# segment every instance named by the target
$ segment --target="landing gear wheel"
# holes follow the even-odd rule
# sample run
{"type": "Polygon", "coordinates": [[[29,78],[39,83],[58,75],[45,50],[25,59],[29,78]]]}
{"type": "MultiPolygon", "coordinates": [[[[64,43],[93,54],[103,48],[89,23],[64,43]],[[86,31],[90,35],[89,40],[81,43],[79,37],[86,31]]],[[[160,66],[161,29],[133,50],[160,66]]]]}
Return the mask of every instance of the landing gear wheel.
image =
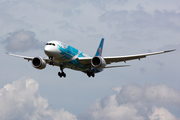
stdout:
{"type": "Polygon", "coordinates": [[[95,77],[95,76],[94,72],[90,71],[91,72],[87,72],[88,77],[92,77],[90,76],[94,77],[95,77]]]}
{"type": "Polygon", "coordinates": [[[62,77],[62,73],[58,72],[58,76],[61,78],[62,77]]]}
{"type": "Polygon", "coordinates": [[[95,75],[92,71],[92,75],[90,76],[95,77],[95,75]]]}
{"type": "Polygon", "coordinates": [[[92,77],[91,76],[90,72],[87,73],[88,77],[92,77]]]}
{"type": "Polygon", "coordinates": [[[63,73],[62,71],[62,75],[65,79],[66,75],[64,72],[63,73]]]}
{"type": "Polygon", "coordinates": [[[64,77],[65,79],[66,75],[63,71],[62,73],[58,72],[58,76],[60,77],[64,77]]]}

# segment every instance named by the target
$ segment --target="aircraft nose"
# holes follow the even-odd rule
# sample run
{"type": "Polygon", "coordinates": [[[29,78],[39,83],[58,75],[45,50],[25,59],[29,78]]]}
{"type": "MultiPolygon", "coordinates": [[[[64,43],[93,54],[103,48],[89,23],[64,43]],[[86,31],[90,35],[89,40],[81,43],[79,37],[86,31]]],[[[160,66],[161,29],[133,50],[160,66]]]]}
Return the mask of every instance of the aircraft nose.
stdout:
{"type": "Polygon", "coordinates": [[[45,46],[44,50],[45,54],[49,56],[51,53],[51,51],[50,46],[45,46]]]}

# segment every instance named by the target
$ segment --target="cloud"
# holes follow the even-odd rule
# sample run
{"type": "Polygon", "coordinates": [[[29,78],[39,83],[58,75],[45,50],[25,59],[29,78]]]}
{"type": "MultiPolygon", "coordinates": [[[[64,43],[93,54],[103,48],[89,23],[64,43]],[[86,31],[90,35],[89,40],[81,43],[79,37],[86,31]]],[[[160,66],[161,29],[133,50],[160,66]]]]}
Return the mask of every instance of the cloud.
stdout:
{"type": "Polygon", "coordinates": [[[131,120],[176,120],[180,119],[180,118],[178,118],[174,115],[168,109],[169,106],[179,106],[179,110],[180,108],[180,91],[167,86],[166,84],[150,85],[145,87],[141,87],[135,84],[131,84],[120,87],[113,88],[116,94],[105,98],[100,100],[100,99],[95,101],[87,110],[87,111],[79,115],[79,119],[93,120],[97,120],[101,119],[106,120],[112,119],[110,120],[118,120],[120,119],[131,120]]]}
{"type": "Polygon", "coordinates": [[[35,33],[31,31],[20,30],[12,33],[10,33],[8,34],[8,38],[7,36],[3,42],[5,45],[5,49],[8,51],[12,52],[16,52],[21,51],[21,52],[30,50],[31,49],[43,49],[43,48],[45,44],[44,42],[41,42],[35,38],[35,33]]]}
{"type": "Polygon", "coordinates": [[[37,120],[35,119],[42,120],[48,119],[48,120],[52,119],[55,120],[59,119],[64,120],[76,120],[76,116],[63,109],[57,110],[53,110],[50,106],[49,108],[48,100],[42,97],[39,93],[38,88],[39,90],[39,85],[35,80],[27,78],[22,78],[21,80],[15,81],[11,84],[9,84],[5,85],[1,90],[0,88],[0,119],[3,120],[13,120],[17,119],[29,120],[37,120]]]}
{"type": "Polygon", "coordinates": [[[48,100],[42,97],[39,93],[39,84],[35,80],[28,78],[22,78],[22,79],[15,81],[11,84],[5,85],[0,91],[0,119],[7,119],[5,120],[14,119],[22,119],[26,120],[37,119],[41,120],[47,119],[76,120],[76,119],[83,120],[120,120],[118,119],[133,120],[180,120],[180,118],[177,118],[168,108],[169,105],[173,106],[174,105],[180,107],[180,91],[172,88],[164,84],[153,85],[149,85],[144,87],[141,87],[135,84],[131,84],[120,87],[113,87],[112,89],[115,93],[115,95],[112,95],[105,98],[96,100],[86,111],[78,116],[78,118],[74,115],[63,109],[58,110],[54,110],[48,105],[48,100]]]}
{"type": "Polygon", "coordinates": [[[177,120],[177,118],[173,115],[166,109],[162,107],[163,108],[159,108],[153,107],[152,110],[153,110],[153,114],[149,117],[150,119],[151,120],[177,120]]]}

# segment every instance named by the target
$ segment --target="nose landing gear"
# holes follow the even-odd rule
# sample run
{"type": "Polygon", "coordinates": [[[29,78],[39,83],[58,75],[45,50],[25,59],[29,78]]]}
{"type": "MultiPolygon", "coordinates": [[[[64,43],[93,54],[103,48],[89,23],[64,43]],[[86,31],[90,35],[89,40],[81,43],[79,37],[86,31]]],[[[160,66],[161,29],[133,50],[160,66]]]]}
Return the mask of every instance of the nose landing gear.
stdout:
{"type": "Polygon", "coordinates": [[[52,61],[48,64],[53,65],[54,65],[53,59],[55,59],[53,57],[49,57],[49,59],[52,61]]]}

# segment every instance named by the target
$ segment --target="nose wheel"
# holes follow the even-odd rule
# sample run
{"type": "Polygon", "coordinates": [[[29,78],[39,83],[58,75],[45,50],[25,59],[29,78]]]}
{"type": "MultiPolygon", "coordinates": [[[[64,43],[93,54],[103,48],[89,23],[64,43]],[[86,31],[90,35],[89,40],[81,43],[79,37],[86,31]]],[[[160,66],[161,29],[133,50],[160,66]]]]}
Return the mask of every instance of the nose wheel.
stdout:
{"type": "Polygon", "coordinates": [[[54,65],[53,59],[55,59],[53,57],[49,57],[49,59],[52,61],[48,64],[53,65],[54,65]]]}
{"type": "Polygon", "coordinates": [[[64,68],[63,65],[60,65],[60,68],[61,72],[58,72],[58,76],[61,77],[59,78],[64,77],[65,79],[66,75],[63,71],[64,68]]]}

